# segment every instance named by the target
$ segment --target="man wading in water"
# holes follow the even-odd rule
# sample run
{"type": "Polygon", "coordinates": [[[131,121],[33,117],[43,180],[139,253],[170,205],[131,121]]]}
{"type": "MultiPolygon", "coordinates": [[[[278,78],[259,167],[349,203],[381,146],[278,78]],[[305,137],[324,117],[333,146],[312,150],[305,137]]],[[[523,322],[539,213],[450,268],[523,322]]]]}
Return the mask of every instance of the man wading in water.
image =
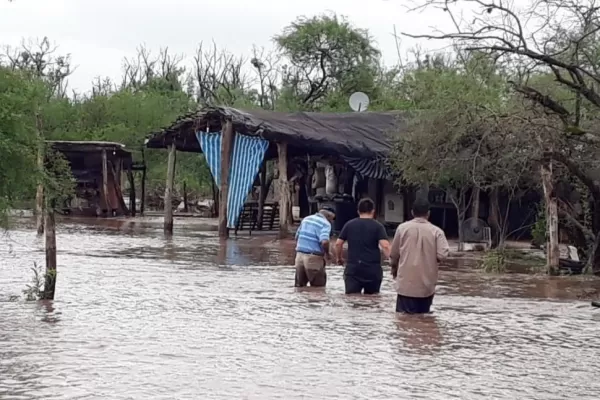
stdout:
{"type": "Polygon", "coordinates": [[[348,259],[345,265],[344,276],[345,290],[346,294],[360,294],[364,289],[364,294],[375,294],[379,293],[383,275],[381,264],[381,256],[380,245],[387,259],[390,255],[390,246],[385,228],[381,223],[374,219],[375,211],[374,202],[367,197],[358,202],[358,217],[346,223],[343,228],[336,243],[337,264],[344,265],[342,254],[344,242],[348,241],[348,259]]]}
{"type": "Polygon", "coordinates": [[[398,293],[396,307],[396,312],[413,313],[428,313],[432,303],[438,278],[438,263],[446,258],[450,252],[447,240],[443,231],[428,221],[430,205],[426,199],[416,198],[412,208],[413,219],[398,226],[391,247],[391,257],[392,274],[395,280],[395,286],[398,293]]]}
{"type": "Polygon", "coordinates": [[[295,266],[296,270],[295,277],[295,287],[305,287],[310,283],[311,286],[320,287],[326,286],[327,277],[325,268],[326,262],[330,259],[329,248],[331,229],[331,223],[335,218],[335,214],[334,210],[328,207],[324,207],[317,213],[304,218],[301,223],[296,233],[296,241],[297,239],[295,266]]]}

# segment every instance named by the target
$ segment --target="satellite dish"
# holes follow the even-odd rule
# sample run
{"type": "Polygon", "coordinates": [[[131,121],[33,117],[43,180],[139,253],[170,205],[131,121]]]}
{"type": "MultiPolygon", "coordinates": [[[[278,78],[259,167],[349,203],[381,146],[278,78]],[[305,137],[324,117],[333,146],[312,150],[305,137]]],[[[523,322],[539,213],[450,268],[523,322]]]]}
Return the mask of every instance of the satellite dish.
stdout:
{"type": "Polygon", "coordinates": [[[367,110],[369,103],[369,98],[365,93],[361,92],[355,92],[350,96],[349,100],[349,104],[352,110],[358,112],[362,112],[367,110]]]}

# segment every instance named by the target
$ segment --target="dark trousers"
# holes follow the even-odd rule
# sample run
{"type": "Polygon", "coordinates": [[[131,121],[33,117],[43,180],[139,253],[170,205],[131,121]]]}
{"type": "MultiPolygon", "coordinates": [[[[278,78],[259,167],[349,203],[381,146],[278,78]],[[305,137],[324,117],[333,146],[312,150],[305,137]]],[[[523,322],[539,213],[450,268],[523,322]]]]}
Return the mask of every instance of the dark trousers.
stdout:
{"type": "Polygon", "coordinates": [[[374,265],[367,268],[363,264],[362,268],[358,268],[351,266],[347,266],[344,272],[345,294],[360,294],[362,293],[370,295],[379,293],[383,277],[383,273],[380,265],[374,265]]]}
{"type": "Polygon", "coordinates": [[[417,314],[422,314],[429,313],[432,303],[434,295],[428,296],[430,297],[421,298],[398,295],[397,298],[396,308],[396,312],[400,313],[417,314]]]}

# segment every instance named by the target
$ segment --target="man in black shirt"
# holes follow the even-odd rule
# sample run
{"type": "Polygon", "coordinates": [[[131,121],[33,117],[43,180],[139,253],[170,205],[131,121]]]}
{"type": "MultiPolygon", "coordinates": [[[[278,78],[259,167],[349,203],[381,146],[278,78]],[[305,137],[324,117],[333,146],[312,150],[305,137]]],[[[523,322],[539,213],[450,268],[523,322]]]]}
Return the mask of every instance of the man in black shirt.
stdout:
{"type": "Polygon", "coordinates": [[[374,218],[375,212],[374,202],[368,198],[363,198],[358,204],[359,217],[347,222],[343,228],[336,243],[336,253],[338,264],[345,265],[344,276],[346,294],[360,294],[364,289],[364,294],[375,294],[379,293],[383,275],[381,264],[381,256],[380,245],[387,259],[390,254],[390,246],[384,226],[374,218]],[[348,241],[348,258],[345,264],[342,258],[343,244],[348,241]]]}

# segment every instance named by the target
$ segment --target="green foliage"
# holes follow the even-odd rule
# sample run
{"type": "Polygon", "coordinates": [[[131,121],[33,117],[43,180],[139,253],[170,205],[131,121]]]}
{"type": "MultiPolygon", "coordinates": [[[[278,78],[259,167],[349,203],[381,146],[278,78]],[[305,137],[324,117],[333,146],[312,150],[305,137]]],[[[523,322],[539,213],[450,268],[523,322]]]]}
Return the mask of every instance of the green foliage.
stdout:
{"type": "Polygon", "coordinates": [[[538,204],[538,210],[536,222],[532,228],[532,240],[534,245],[539,247],[546,244],[547,221],[546,218],[545,207],[543,203],[538,204]]]}
{"type": "MultiPolygon", "coordinates": [[[[373,92],[375,85],[374,79],[379,66],[380,52],[374,46],[366,31],[352,26],[346,19],[333,15],[323,15],[310,18],[303,17],[299,18],[286,28],[282,34],[275,37],[275,41],[281,53],[290,63],[284,68],[283,89],[292,93],[297,100],[292,103],[308,109],[318,108],[328,103],[327,97],[338,91],[344,96],[360,89],[368,94],[373,92]]],[[[289,97],[283,102],[290,105],[289,97]]]]}
{"type": "Polygon", "coordinates": [[[536,255],[513,249],[506,249],[502,250],[492,250],[486,253],[478,265],[481,270],[486,273],[503,273],[512,267],[515,271],[524,272],[539,272],[544,270],[545,264],[545,259],[536,255]]]}
{"type": "Polygon", "coordinates": [[[74,194],[76,182],[73,177],[69,163],[62,154],[51,149],[47,149],[45,167],[43,177],[44,192],[46,201],[46,207],[49,209],[53,207],[60,209],[62,205],[74,194]]]}
{"type": "Polygon", "coordinates": [[[461,63],[428,62],[405,75],[403,81],[403,93],[404,101],[409,102],[414,110],[407,119],[407,127],[393,137],[395,143],[392,167],[402,175],[402,179],[410,183],[417,184],[427,183],[443,188],[460,187],[483,179],[485,172],[471,161],[481,149],[480,143],[483,139],[490,140],[494,139],[494,135],[484,135],[480,128],[488,123],[491,117],[505,112],[507,108],[506,99],[507,88],[501,76],[487,59],[477,55],[461,63]]]}
{"type": "Polygon", "coordinates": [[[33,273],[32,279],[30,284],[26,285],[26,289],[22,290],[26,301],[39,301],[42,297],[45,278],[44,277],[45,275],[40,266],[35,262],[33,267],[31,269],[33,273]]]}
{"type": "Polygon", "coordinates": [[[39,82],[29,80],[23,73],[11,71],[0,66],[0,224],[6,224],[6,214],[9,209],[14,206],[16,200],[32,192],[40,177],[36,164],[36,151],[38,147],[39,139],[36,133],[36,116],[39,111],[38,105],[46,94],[44,85],[39,82]]]}
{"type": "Polygon", "coordinates": [[[501,251],[494,251],[496,250],[485,253],[484,257],[479,265],[482,270],[487,273],[502,273],[506,271],[506,254],[501,251]]]}

